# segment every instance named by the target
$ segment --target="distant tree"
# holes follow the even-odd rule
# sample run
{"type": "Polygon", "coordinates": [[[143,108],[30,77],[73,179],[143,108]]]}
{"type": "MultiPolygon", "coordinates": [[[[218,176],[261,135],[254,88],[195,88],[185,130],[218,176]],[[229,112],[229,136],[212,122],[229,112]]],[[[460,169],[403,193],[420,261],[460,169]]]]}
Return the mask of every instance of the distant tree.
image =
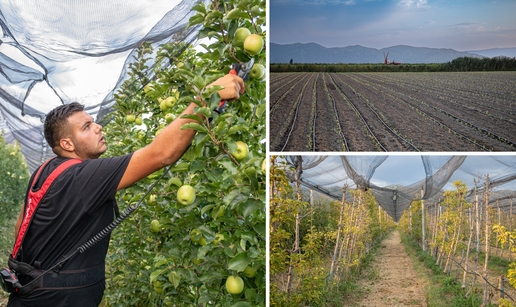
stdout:
{"type": "Polygon", "coordinates": [[[289,64],[293,64],[293,59],[291,59],[289,63],[289,64]]]}

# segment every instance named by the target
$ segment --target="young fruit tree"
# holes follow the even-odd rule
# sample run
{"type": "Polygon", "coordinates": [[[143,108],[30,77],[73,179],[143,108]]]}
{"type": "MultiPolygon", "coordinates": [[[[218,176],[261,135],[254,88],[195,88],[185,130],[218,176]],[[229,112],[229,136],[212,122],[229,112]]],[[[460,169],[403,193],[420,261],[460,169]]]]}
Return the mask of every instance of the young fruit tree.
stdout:
{"type": "Polygon", "coordinates": [[[194,112],[205,115],[205,121],[195,115],[185,115],[200,122],[183,125],[182,129],[195,129],[197,133],[190,147],[168,172],[163,169],[119,192],[117,200],[121,210],[141,199],[150,186],[163,176],[134,214],[113,232],[107,261],[105,304],[111,306],[265,306],[265,191],[266,187],[264,162],[266,150],[265,103],[266,91],[264,79],[265,69],[261,69],[265,63],[265,0],[232,0],[198,4],[194,8],[196,15],[191,18],[189,27],[202,26],[198,38],[209,38],[199,51],[182,43],[169,43],[154,51],[149,43],[143,43],[130,67],[129,78],[115,96],[117,103],[110,123],[105,129],[109,155],[123,155],[149,144],[168,123],[179,117],[182,111],[192,102],[198,105],[194,112]],[[251,78],[245,81],[245,89],[238,100],[227,102],[224,113],[214,111],[221,103],[219,94],[220,86],[208,86],[215,80],[230,72],[232,65],[247,63],[253,59],[258,68],[251,78]],[[151,79],[143,73],[151,56],[159,63],[166,62],[171,65],[156,65],[154,69],[155,77],[151,79]]]}

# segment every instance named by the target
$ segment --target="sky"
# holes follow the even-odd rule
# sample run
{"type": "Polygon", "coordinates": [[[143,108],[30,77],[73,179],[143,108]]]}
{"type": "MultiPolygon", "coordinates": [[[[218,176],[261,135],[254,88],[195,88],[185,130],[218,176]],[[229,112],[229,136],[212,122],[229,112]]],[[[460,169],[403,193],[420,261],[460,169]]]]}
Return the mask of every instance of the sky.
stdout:
{"type": "Polygon", "coordinates": [[[416,47],[449,48],[460,51],[483,50],[493,48],[505,48],[516,47],[516,1],[511,0],[341,0],[270,0],[270,42],[280,44],[303,43],[314,42],[326,47],[341,47],[357,45],[379,49],[397,45],[408,45],[416,47]]]}

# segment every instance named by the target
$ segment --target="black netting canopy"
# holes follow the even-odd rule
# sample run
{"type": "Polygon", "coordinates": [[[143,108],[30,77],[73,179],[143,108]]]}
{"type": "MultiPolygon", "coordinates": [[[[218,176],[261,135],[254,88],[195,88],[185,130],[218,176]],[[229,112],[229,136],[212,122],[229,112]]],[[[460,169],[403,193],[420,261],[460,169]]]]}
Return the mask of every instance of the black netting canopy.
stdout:
{"type": "MultiPolygon", "coordinates": [[[[184,29],[192,15],[191,9],[196,3],[209,1],[175,0],[85,1],[50,0],[46,1],[0,0],[0,23],[3,33],[0,43],[0,130],[4,130],[6,141],[11,143],[16,139],[21,145],[31,172],[44,161],[54,155],[44,140],[42,122],[47,112],[59,105],[76,101],[85,105],[87,112],[98,121],[104,124],[114,102],[113,94],[128,77],[126,72],[137,47],[143,42],[151,42],[156,53],[159,45],[171,42],[185,42],[190,45],[196,39],[199,28],[184,29]]],[[[164,68],[170,63],[156,63],[151,61],[147,62],[149,79],[153,78],[153,69],[157,64],[164,68]]]]}
{"type": "MultiPolygon", "coordinates": [[[[342,199],[343,187],[348,185],[348,189],[358,188],[371,191],[379,205],[397,222],[413,201],[421,198],[421,191],[423,191],[422,199],[427,200],[427,205],[432,206],[442,200],[444,190],[454,190],[453,182],[459,180],[466,184],[470,190],[467,201],[471,203],[474,193],[474,180],[481,181],[477,190],[482,193],[484,176],[489,174],[489,184],[493,191],[490,197],[490,204],[504,208],[516,198],[516,156],[502,155],[495,156],[475,155],[441,156],[437,155],[423,156],[349,155],[345,156],[286,156],[287,162],[295,167],[301,167],[300,184],[306,188],[313,190],[338,201],[342,199]],[[383,172],[382,179],[374,175],[383,172]]],[[[290,174],[290,178],[294,181],[294,174],[290,174]]]]}

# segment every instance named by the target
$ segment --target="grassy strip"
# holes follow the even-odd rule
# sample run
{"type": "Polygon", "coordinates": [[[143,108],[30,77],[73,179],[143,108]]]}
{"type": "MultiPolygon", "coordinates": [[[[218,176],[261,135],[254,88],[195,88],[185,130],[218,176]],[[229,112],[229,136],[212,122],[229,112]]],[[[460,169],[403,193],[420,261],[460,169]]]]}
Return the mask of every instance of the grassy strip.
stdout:
{"type": "Polygon", "coordinates": [[[454,284],[454,277],[449,277],[442,274],[442,269],[437,265],[435,265],[435,260],[427,253],[422,250],[415,241],[411,240],[403,233],[401,233],[401,240],[406,250],[413,262],[414,268],[420,278],[424,280],[425,288],[425,294],[427,301],[428,307],[439,306],[474,307],[482,305],[482,298],[475,293],[471,294],[468,298],[463,297],[465,296],[460,284],[454,284]]]}
{"type": "MultiPolygon", "coordinates": [[[[351,300],[355,300],[359,294],[357,282],[361,277],[362,272],[375,260],[378,248],[383,240],[389,236],[392,231],[392,228],[388,233],[383,235],[382,239],[378,239],[369,252],[362,257],[358,267],[353,267],[348,279],[341,282],[323,296],[323,300],[314,306],[349,306],[351,300]]],[[[374,273],[378,274],[378,272],[372,272],[374,273]]]]}

